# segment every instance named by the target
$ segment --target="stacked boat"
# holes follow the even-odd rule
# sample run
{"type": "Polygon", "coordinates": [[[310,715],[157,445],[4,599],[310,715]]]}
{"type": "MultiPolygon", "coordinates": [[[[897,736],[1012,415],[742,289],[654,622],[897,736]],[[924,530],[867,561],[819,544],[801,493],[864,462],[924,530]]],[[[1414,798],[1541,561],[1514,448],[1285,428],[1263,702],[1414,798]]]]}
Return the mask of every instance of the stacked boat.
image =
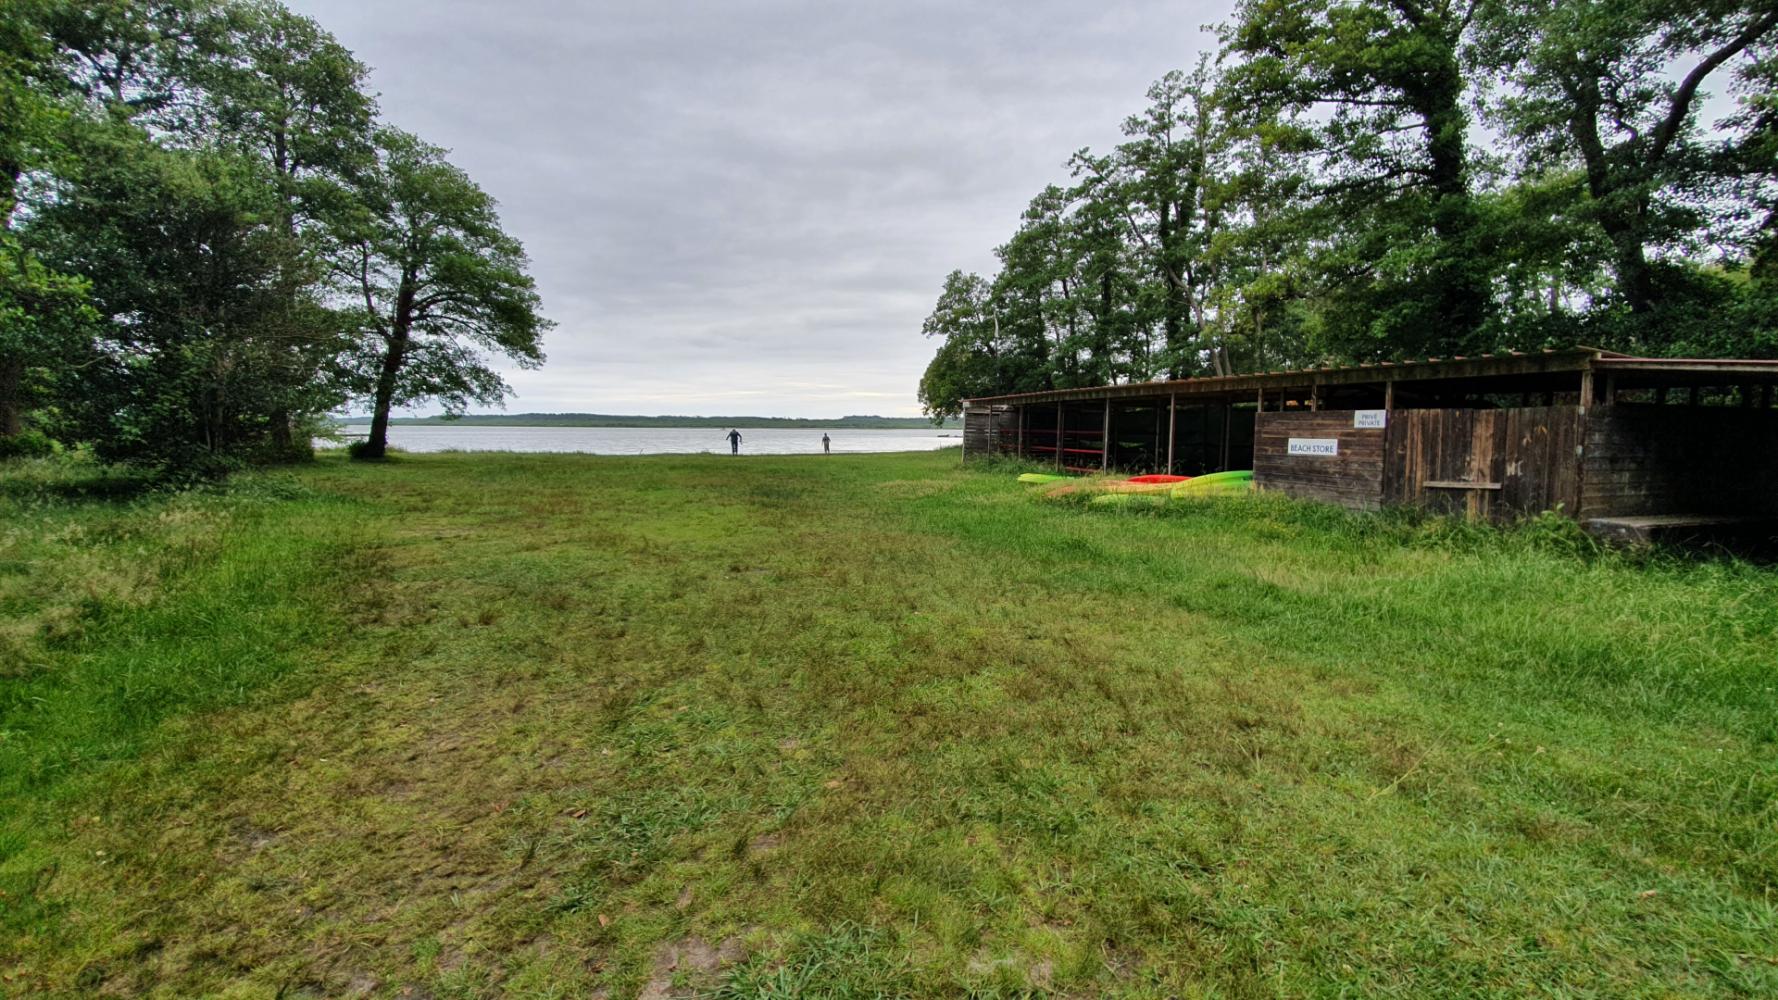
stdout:
{"type": "Polygon", "coordinates": [[[1147,475],[1118,479],[1102,477],[1075,477],[1038,473],[1026,473],[1017,477],[1020,483],[1044,486],[1043,494],[1047,499],[1084,494],[1091,496],[1090,503],[1099,506],[1157,506],[1173,499],[1193,499],[1243,494],[1253,490],[1253,474],[1251,470],[1232,470],[1194,477],[1167,475],[1147,475]]]}

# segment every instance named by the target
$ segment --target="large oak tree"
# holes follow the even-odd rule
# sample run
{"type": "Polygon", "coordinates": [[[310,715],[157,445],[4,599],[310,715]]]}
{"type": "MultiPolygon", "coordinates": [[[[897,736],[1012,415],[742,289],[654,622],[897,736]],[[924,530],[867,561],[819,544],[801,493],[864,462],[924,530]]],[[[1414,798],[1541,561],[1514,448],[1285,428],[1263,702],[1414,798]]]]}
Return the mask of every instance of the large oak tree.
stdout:
{"type": "Polygon", "coordinates": [[[459,412],[471,402],[498,403],[510,390],[488,359],[488,351],[530,368],[542,363],[541,336],[551,325],[539,312],[540,303],[522,245],[503,230],[493,199],[447,159],[443,150],[396,129],[380,131],[376,164],[359,180],[360,219],[348,229],[335,260],[336,272],[361,295],[367,332],[360,358],[360,391],[373,407],[369,438],[356,453],[365,458],[384,458],[391,408],[429,398],[441,401],[449,412],[459,412]]]}

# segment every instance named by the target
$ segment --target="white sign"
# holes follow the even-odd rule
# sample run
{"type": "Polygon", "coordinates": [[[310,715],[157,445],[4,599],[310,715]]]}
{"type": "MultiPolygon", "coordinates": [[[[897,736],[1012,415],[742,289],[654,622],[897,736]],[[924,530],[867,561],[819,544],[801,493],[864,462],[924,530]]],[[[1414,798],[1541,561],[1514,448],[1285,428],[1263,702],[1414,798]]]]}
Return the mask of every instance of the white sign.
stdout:
{"type": "Polygon", "coordinates": [[[1386,427],[1387,417],[1387,410],[1356,410],[1354,414],[1354,428],[1363,429],[1381,429],[1386,427]]]}
{"type": "Polygon", "coordinates": [[[1289,438],[1288,443],[1288,454],[1294,456],[1330,457],[1338,455],[1338,439],[1289,438]]]}

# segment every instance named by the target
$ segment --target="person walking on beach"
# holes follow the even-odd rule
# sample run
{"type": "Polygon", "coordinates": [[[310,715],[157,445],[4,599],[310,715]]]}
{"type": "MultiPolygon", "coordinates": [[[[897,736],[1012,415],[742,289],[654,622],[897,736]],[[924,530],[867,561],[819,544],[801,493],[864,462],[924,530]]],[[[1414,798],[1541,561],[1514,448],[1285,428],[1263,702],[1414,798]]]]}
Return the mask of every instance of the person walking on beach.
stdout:
{"type": "Polygon", "coordinates": [[[831,441],[829,436],[824,432],[822,439],[823,450],[824,454],[830,454],[831,450],[831,441]]]}
{"type": "Polygon", "coordinates": [[[731,454],[738,455],[738,450],[742,437],[738,430],[731,429],[726,436],[731,446],[731,454]]]}

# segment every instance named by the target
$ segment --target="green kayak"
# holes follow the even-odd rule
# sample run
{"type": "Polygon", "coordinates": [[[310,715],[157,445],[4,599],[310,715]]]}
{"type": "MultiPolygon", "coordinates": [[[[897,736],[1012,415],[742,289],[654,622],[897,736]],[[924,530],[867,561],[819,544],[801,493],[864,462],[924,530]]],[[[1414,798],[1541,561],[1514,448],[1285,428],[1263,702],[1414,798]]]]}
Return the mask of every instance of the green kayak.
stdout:
{"type": "Polygon", "coordinates": [[[1253,484],[1253,472],[1249,470],[1233,470],[1196,477],[1171,489],[1171,495],[1175,497],[1192,497],[1239,494],[1251,491],[1253,484]]]}
{"type": "Polygon", "coordinates": [[[1114,507],[1130,509],[1160,507],[1166,502],[1166,495],[1154,493],[1107,493],[1093,497],[1089,502],[1092,506],[1103,507],[1114,507]]]}
{"type": "Polygon", "coordinates": [[[1070,478],[1062,475],[1053,474],[1025,473],[1017,477],[1017,482],[1028,484],[1045,484],[1057,482],[1070,478]]]}

